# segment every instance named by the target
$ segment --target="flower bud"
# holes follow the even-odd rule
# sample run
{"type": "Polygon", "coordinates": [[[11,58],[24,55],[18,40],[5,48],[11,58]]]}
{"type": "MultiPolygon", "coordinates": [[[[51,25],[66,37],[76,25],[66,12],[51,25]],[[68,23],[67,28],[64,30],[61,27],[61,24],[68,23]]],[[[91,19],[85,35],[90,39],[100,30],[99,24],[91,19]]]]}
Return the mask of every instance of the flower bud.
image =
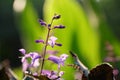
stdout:
{"type": "Polygon", "coordinates": [[[62,25],[58,25],[53,27],[55,28],[53,29],[57,28],[62,29],[66,27],[62,25]]]}
{"type": "Polygon", "coordinates": [[[44,43],[44,40],[37,40],[34,42],[39,43],[44,43]]]}
{"type": "Polygon", "coordinates": [[[58,19],[62,16],[60,15],[59,15],[55,14],[53,18],[54,19],[58,19]]]}
{"type": "Polygon", "coordinates": [[[44,20],[39,20],[39,21],[42,26],[46,26],[47,25],[46,22],[42,21],[44,20]]]}
{"type": "Polygon", "coordinates": [[[55,45],[60,46],[61,46],[63,45],[59,43],[55,43],[55,45]]]}

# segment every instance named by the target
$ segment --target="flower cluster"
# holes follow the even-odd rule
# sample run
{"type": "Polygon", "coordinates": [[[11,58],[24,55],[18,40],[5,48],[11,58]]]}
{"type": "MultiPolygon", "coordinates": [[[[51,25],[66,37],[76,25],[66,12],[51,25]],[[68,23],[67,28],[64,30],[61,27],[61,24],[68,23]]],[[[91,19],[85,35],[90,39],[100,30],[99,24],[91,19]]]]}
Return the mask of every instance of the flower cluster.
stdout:
{"type": "Polygon", "coordinates": [[[22,53],[23,57],[21,59],[22,64],[23,68],[23,73],[24,71],[25,75],[31,76],[33,79],[33,80],[35,79],[42,80],[46,79],[44,80],[61,80],[61,76],[65,73],[64,72],[60,70],[61,66],[64,66],[64,63],[68,56],[67,54],[61,54],[59,57],[54,55],[55,54],[59,51],[54,51],[48,50],[47,52],[47,46],[52,46],[50,47],[54,48],[54,46],[61,46],[63,45],[55,41],[58,39],[53,35],[51,35],[51,30],[56,29],[62,29],[66,27],[62,25],[58,25],[52,26],[53,21],[58,19],[62,16],[58,15],[55,14],[52,19],[51,23],[49,24],[48,24],[44,21],[43,20],[39,20],[39,23],[47,29],[48,31],[46,38],[46,40],[44,40],[40,39],[35,41],[36,43],[40,43],[44,44],[44,49],[41,54],[40,54],[36,52],[34,52],[26,53],[26,50],[24,49],[20,49],[18,50],[22,53]],[[44,70],[44,65],[46,60],[50,61],[58,65],[58,71],[54,70],[44,70]],[[51,53],[48,55],[50,56],[46,58],[47,53],[51,53]],[[29,71],[30,73],[27,72],[26,74],[26,71],[29,71]],[[31,70],[33,69],[34,71],[31,70]]]}

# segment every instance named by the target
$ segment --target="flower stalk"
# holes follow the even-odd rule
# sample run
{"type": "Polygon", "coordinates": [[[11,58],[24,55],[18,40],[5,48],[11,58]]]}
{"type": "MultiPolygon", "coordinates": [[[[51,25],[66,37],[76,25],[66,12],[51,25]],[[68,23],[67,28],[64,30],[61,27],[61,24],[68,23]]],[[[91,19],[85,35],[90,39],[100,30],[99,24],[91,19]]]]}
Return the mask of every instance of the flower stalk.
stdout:
{"type": "MultiPolygon", "coordinates": [[[[42,72],[45,59],[46,51],[48,43],[48,41],[51,29],[51,25],[48,29],[48,31],[45,44],[44,51],[42,57],[43,55],[43,58],[41,62],[41,65],[40,74],[40,76],[42,72]]],[[[53,23],[53,20],[52,21],[53,23]]],[[[52,23],[51,22],[51,24],[52,24],[52,23]]]]}

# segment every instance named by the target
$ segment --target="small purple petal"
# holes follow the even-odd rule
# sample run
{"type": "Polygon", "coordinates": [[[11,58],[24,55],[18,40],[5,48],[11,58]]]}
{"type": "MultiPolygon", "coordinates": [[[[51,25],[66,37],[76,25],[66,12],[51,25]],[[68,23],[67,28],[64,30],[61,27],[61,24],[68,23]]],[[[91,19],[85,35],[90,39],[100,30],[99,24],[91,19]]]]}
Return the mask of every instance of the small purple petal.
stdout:
{"type": "Polygon", "coordinates": [[[38,67],[40,65],[39,60],[40,59],[34,59],[34,61],[32,61],[31,66],[36,67],[38,67]]]}
{"type": "Polygon", "coordinates": [[[22,64],[22,69],[24,73],[27,69],[28,69],[29,65],[26,59],[22,64]]]}
{"type": "Polygon", "coordinates": [[[37,57],[41,58],[41,56],[36,52],[30,52],[29,54],[31,57],[33,59],[37,57]]]}
{"type": "Polygon", "coordinates": [[[48,44],[52,47],[54,47],[55,43],[55,40],[56,42],[57,38],[53,36],[51,36],[48,41],[48,44]]]}
{"type": "Polygon", "coordinates": [[[39,64],[39,60],[41,57],[38,53],[34,52],[30,52],[29,54],[31,55],[31,60],[32,58],[31,65],[31,66],[36,67],[38,67],[40,63],[39,64]]]}
{"type": "Polygon", "coordinates": [[[60,67],[60,65],[64,66],[64,62],[68,56],[69,55],[63,54],[59,57],[51,55],[48,59],[49,60],[50,60],[55,63],[58,64],[58,70],[60,67]]]}
{"type": "Polygon", "coordinates": [[[34,42],[39,43],[44,43],[44,40],[37,40],[34,42]]]}
{"type": "Polygon", "coordinates": [[[54,63],[59,64],[59,57],[51,55],[48,59],[49,60],[53,61],[54,63]]]}
{"type": "Polygon", "coordinates": [[[30,54],[26,54],[22,57],[21,61],[22,63],[27,59],[25,58],[30,58],[32,56],[30,54]]]}
{"type": "Polygon", "coordinates": [[[56,72],[55,71],[43,70],[42,71],[42,75],[44,75],[48,77],[48,78],[53,80],[54,78],[56,80],[57,76],[58,77],[56,72]]]}
{"type": "Polygon", "coordinates": [[[21,62],[23,63],[26,59],[26,57],[22,57],[21,62]]]}
{"type": "Polygon", "coordinates": [[[61,60],[64,61],[65,61],[68,56],[67,54],[62,54],[60,57],[61,60]]]}
{"type": "Polygon", "coordinates": [[[23,49],[19,49],[20,53],[21,52],[24,56],[26,52],[26,50],[22,48],[23,49]]]}

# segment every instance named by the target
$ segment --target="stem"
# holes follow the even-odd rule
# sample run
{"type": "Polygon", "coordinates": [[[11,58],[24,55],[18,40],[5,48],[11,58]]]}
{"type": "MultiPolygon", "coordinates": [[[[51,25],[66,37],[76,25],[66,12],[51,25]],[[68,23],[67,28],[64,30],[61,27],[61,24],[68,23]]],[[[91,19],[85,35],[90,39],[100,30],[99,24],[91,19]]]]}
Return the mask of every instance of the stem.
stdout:
{"type": "Polygon", "coordinates": [[[42,58],[41,65],[40,74],[40,76],[42,72],[45,59],[46,52],[48,40],[50,32],[50,29],[48,29],[48,32],[45,44],[43,55],[43,60],[42,58]]]}
{"type": "Polygon", "coordinates": [[[45,45],[43,54],[43,58],[41,62],[41,65],[40,69],[41,67],[40,71],[40,75],[41,75],[43,68],[45,59],[47,47],[48,45],[48,41],[51,29],[51,25],[52,25],[54,19],[53,18],[49,27],[48,25],[48,31],[45,43],[45,45]]]}

